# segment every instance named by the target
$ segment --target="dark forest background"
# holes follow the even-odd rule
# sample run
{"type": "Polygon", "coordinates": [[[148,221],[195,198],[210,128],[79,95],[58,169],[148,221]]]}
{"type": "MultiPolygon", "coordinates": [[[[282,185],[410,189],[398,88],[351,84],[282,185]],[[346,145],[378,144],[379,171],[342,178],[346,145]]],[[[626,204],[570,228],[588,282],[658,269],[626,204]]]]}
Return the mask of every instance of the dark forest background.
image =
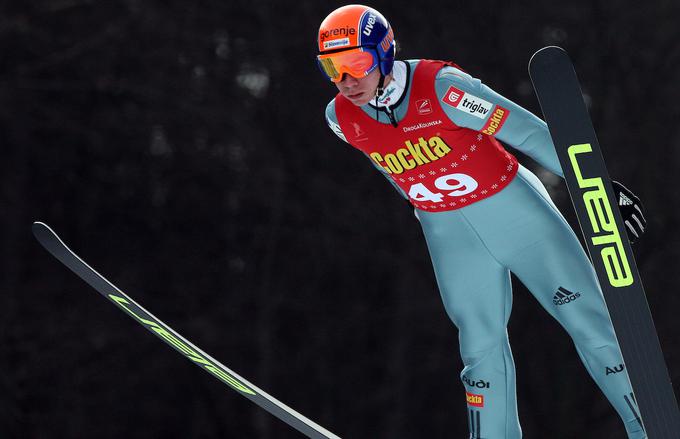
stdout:
{"type": "MultiPolygon", "coordinates": [[[[344,438],[464,438],[468,432],[456,331],[443,311],[421,230],[410,209],[360,153],[338,140],[324,122],[323,111],[335,88],[320,76],[314,59],[317,25],[339,2],[120,0],[1,1],[0,7],[0,438],[299,438],[299,434],[191,364],[116,309],[41,249],[29,231],[33,220],[47,221],[84,259],[173,328],[249,380],[344,438]]],[[[672,378],[680,383],[680,342],[676,335],[680,305],[679,245],[680,93],[680,6],[676,0],[632,1],[420,1],[371,2],[392,22],[403,58],[450,58],[505,96],[540,114],[526,71],[532,52],[549,43],[564,46],[574,59],[611,174],[639,194],[648,210],[649,231],[634,249],[672,378]]],[[[624,438],[621,424],[582,366],[568,337],[518,282],[509,332],[517,365],[520,414],[526,438],[624,438]]],[[[563,182],[524,160],[541,177],[567,218],[576,226],[563,182]]]]}

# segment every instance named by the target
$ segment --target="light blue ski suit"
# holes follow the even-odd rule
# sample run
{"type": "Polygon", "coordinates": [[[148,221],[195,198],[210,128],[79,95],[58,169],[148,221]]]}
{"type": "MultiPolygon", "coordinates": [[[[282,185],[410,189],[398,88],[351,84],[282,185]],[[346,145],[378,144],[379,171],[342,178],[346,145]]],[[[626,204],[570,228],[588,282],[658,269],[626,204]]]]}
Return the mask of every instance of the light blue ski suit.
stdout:
{"type": "MultiPolygon", "coordinates": [[[[512,305],[510,272],[515,274],[543,306],[565,329],[572,338],[582,362],[623,420],[629,438],[644,438],[632,391],[606,306],[593,269],[575,234],[555,206],[538,178],[522,166],[511,183],[497,194],[457,210],[433,212],[416,209],[427,243],[445,309],[459,331],[460,353],[465,366],[460,375],[467,394],[470,438],[499,439],[519,439],[522,435],[517,412],[514,364],[506,328],[512,305]]],[[[528,155],[551,172],[563,176],[546,124],[536,116],[495,92],[478,80],[454,67],[444,67],[435,78],[435,89],[441,98],[451,86],[511,111],[508,118],[495,134],[497,139],[528,155]]],[[[481,131],[486,121],[453,106],[441,105],[446,114],[458,126],[481,131]]],[[[404,116],[409,102],[410,85],[418,60],[405,61],[407,78],[402,98],[391,107],[398,122],[404,116]]],[[[326,110],[326,119],[332,130],[344,140],[335,111],[335,102],[331,101],[326,110]]],[[[390,123],[386,113],[380,110],[377,123],[390,123]]],[[[372,117],[376,117],[376,108],[366,104],[363,108],[372,117]]]]}

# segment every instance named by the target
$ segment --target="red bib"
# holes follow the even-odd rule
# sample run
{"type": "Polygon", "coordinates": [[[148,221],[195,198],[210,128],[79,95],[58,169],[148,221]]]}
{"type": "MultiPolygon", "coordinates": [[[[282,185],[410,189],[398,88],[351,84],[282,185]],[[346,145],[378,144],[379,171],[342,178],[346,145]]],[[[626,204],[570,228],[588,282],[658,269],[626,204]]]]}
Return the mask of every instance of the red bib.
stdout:
{"type": "MultiPolygon", "coordinates": [[[[442,67],[453,64],[441,61],[421,60],[416,66],[411,87],[407,112],[396,128],[389,124],[380,123],[338,93],[335,99],[335,107],[340,127],[351,145],[365,153],[388,173],[398,186],[402,188],[416,208],[432,212],[453,210],[466,206],[497,193],[510,183],[516,174],[518,166],[516,158],[504,149],[497,140],[490,135],[470,129],[457,126],[451,121],[442,108],[435,90],[434,81],[437,74],[442,67]]],[[[486,125],[503,116],[505,109],[495,106],[486,125]]],[[[448,93],[440,99],[456,99],[448,93]]]]}

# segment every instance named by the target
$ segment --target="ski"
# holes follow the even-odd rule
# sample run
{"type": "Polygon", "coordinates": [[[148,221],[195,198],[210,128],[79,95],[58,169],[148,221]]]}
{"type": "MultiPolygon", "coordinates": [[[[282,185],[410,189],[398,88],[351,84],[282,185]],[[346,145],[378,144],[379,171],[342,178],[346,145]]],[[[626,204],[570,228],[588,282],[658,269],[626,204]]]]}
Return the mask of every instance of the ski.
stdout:
{"type": "Polygon", "coordinates": [[[584,101],[577,75],[567,53],[559,47],[551,46],[537,51],[530,60],[529,73],[564,172],[565,179],[591,259],[599,280],[629,375],[635,398],[630,404],[637,402],[641,418],[649,439],[665,439],[678,438],[680,434],[680,414],[656,331],[640,277],[596,135],[584,101]]]}
{"type": "Polygon", "coordinates": [[[32,228],[33,234],[44,248],[92,287],[140,324],[195,364],[259,406],[308,437],[315,439],[341,439],[337,436],[258,388],[204,352],[154,316],[92,268],[72,251],[68,247],[49,226],[41,222],[34,222],[32,228]]]}

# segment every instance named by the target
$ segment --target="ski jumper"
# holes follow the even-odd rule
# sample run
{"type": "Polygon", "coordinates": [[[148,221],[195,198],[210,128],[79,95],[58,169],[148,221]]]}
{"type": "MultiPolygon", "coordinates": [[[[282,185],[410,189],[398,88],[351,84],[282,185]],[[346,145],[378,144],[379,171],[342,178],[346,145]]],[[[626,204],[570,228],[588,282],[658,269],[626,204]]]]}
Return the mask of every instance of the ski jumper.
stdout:
{"type": "Polygon", "coordinates": [[[562,174],[547,128],[536,116],[496,93],[452,64],[438,61],[414,60],[395,63],[395,82],[404,81],[402,96],[385,109],[371,106],[356,107],[339,94],[326,108],[327,123],[337,135],[364,153],[406,199],[412,203],[423,230],[446,312],[458,329],[460,352],[464,365],[460,377],[465,389],[471,438],[498,439],[519,439],[522,435],[517,412],[514,364],[506,329],[512,304],[510,272],[515,274],[543,306],[565,329],[572,339],[582,362],[623,420],[629,438],[644,438],[627,374],[606,307],[593,268],[576,236],[550,199],[542,183],[499,144],[496,137],[525,153],[556,174],[562,174]],[[386,111],[391,111],[398,122],[396,127],[390,124],[386,111]]]}

